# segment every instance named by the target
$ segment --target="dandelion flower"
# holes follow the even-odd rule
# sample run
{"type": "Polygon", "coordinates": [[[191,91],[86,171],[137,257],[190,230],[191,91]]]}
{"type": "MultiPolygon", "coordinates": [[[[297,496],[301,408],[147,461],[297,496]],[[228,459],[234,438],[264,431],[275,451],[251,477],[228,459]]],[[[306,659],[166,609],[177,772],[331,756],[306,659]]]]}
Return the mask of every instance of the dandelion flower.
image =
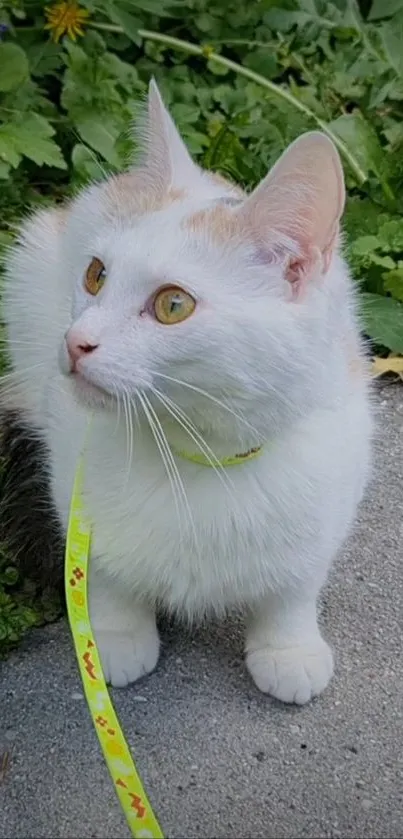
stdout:
{"type": "Polygon", "coordinates": [[[44,28],[51,31],[54,41],[58,42],[63,35],[67,34],[72,40],[76,40],[77,36],[82,36],[84,33],[83,27],[86,23],[90,13],[85,9],[78,6],[76,2],[58,2],[50,6],[45,7],[45,14],[47,22],[44,28]]]}

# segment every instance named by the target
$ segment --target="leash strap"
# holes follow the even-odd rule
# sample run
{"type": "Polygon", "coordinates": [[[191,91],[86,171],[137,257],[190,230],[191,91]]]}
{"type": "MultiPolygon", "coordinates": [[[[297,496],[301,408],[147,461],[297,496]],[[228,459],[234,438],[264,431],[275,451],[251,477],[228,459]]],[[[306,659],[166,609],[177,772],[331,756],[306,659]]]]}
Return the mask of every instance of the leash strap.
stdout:
{"type": "Polygon", "coordinates": [[[132,758],[108,692],[90,622],[87,595],[88,571],[91,537],[91,529],[85,519],[81,498],[83,466],[81,461],[77,469],[72,496],[67,534],[65,561],[65,584],[68,615],[85,694],[93,722],[115,790],[118,796],[132,835],[136,839],[163,839],[163,834],[149,802],[132,758]]]}

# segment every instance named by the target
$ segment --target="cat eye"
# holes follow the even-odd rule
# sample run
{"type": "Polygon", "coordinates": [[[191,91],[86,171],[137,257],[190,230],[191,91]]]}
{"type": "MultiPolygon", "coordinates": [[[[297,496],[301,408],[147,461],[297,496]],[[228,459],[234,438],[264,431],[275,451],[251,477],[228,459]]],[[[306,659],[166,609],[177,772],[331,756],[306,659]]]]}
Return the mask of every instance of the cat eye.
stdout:
{"type": "Polygon", "coordinates": [[[188,293],[181,288],[172,286],[161,289],[154,298],[153,305],[155,316],[160,323],[167,325],[177,324],[187,319],[194,312],[196,305],[194,298],[188,293]]]}
{"type": "Polygon", "coordinates": [[[96,257],[94,257],[88,267],[86,272],[84,285],[87,292],[94,296],[98,294],[105,282],[106,278],[106,273],[104,265],[102,261],[96,257]]]}

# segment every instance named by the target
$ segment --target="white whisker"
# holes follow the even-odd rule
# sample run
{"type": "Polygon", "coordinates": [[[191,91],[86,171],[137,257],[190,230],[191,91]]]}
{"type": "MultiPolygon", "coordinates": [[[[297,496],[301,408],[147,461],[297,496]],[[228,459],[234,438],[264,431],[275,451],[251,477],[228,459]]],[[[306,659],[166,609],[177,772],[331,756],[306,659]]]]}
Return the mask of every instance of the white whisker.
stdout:
{"type": "Polygon", "coordinates": [[[122,398],[124,413],[125,420],[126,442],[126,457],[128,461],[129,447],[129,431],[128,414],[129,408],[127,402],[127,394],[124,390],[122,394],[122,398]]]}
{"type": "Polygon", "coordinates": [[[117,417],[115,426],[113,434],[116,435],[120,425],[121,415],[120,395],[117,388],[111,388],[113,389],[113,393],[115,397],[117,405],[117,417]]]}
{"type": "Polygon", "coordinates": [[[152,370],[152,374],[158,377],[182,386],[203,396],[227,411],[232,415],[240,422],[246,426],[256,435],[258,440],[260,439],[259,433],[246,419],[236,412],[225,403],[213,396],[203,389],[182,380],[152,370]]]}
{"type": "Polygon", "coordinates": [[[0,389],[3,382],[22,377],[22,378],[26,376],[34,370],[44,367],[44,361],[31,366],[21,371],[14,371],[10,373],[0,376],[0,389]]]}
{"type": "Polygon", "coordinates": [[[200,551],[198,542],[197,533],[191,509],[186,491],[170,446],[160,421],[150,401],[143,390],[142,395],[153,418],[155,423],[159,430],[165,446],[165,450],[170,462],[172,469],[175,474],[186,510],[193,534],[195,547],[200,558],[200,551]]]}
{"type": "Polygon", "coordinates": [[[167,443],[165,435],[161,436],[161,431],[156,425],[150,412],[148,405],[145,400],[145,394],[138,392],[138,398],[158,449],[168,478],[170,484],[179,525],[180,536],[181,542],[183,538],[181,513],[179,500],[181,500],[180,487],[177,483],[177,477],[172,468],[172,465],[167,452],[167,443]]]}
{"type": "Polygon", "coordinates": [[[48,345],[42,343],[38,343],[38,340],[33,341],[13,340],[7,339],[9,338],[0,337],[0,345],[6,349],[16,347],[27,347],[33,350],[38,348],[50,351],[51,353],[52,348],[48,345]]]}
{"type": "Polygon", "coordinates": [[[128,393],[126,390],[128,410],[129,429],[129,449],[128,470],[129,475],[132,467],[133,455],[133,446],[134,442],[133,437],[133,427],[132,408],[132,404],[128,393]]]}
{"type": "MultiPolygon", "coordinates": [[[[226,490],[234,489],[234,484],[229,478],[217,456],[207,443],[196,427],[182,410],[170,398],[163,394],[154,387],[152,391],[179,425],[183,428],[204,456],[226,490]]],[[[236,501],[235,496],[231,494],[232,500],[236,501]]]]}
{"type": "Polygon", "coordinates": [[[138,408],[136,400],[136,394],[134,394],[132,400],[131,400],[134,412],[136,425],[140,436],[141,433],[141,426],[138,408]]]}

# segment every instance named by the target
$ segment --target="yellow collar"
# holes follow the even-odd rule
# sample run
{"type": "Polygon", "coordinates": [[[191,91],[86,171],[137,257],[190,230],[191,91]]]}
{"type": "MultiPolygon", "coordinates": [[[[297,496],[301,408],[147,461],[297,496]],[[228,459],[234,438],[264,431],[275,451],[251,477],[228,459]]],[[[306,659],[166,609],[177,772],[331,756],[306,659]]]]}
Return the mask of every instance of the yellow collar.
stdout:
{"type": "Polygon", "coordinates": [[[238,465],[248,460],[254,459],[261,455],[263,450],[263,446],[259,446],[251,449],[243,453],[238,454],[221,458],[214,462],[214,459],[208,457],[202,453],[190,453],[183,450],[175,450],[175,453],[180,457],[191,462],[201,465],[211,467],[215,465],[219,465],[223,467],[238,465]]]}

